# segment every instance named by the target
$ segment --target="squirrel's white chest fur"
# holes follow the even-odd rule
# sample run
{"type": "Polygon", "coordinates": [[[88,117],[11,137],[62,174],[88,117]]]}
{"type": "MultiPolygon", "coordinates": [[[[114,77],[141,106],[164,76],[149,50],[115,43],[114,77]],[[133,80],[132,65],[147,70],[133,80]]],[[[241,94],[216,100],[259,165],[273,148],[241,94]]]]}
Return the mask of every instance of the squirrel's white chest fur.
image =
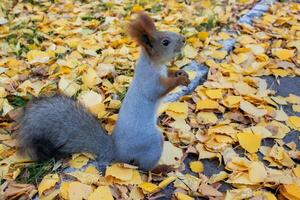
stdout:
{"type": "Polygon", "coordinates": [[[168,73],[167,75],[167,67],[165,65],[161,65],[163,66],[158,67],[160,76],[163,77],[167,77],[168,73]]]}

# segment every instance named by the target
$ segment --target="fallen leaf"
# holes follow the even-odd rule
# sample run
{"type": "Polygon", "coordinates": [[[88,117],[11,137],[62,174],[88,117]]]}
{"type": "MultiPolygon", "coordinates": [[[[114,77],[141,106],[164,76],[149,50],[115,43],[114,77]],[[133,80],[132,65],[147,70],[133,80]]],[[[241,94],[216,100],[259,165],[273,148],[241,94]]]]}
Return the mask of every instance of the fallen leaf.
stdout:
{"type": "Polygon", "coordinates": [[[204,166],[202,162],[200,161],[193,161],[189,163],[190,169],[195,173],[200,173],[204,171],[204,166]]]}
{"type": "Polygon", "coordinates": [[[166,112],[167,114],[175,119],[183,119],[187,118],[188,112],[188,107],[187,103],[183,102],[173,102],[169,104],[166,110],[166,112]]]}
{"type": "Polygon", "coordinates": [[[92,192],[88,197],[88,200],[97,200],[99,199],[104,200],[114,200],[114,199],[111,192],[109,187],[107,186],[100,186],[92,192]]]}
{"type": "Polygon", "coordinates": [[[59,181],[59,177],[58,174],[49,174],[44,177],[43,178],[39,185],[38,186],[38,192],[40,196],[47,190],[55,186],[58,181],[59,181]]]}
{"type": "Polygon", "coordinates": [[[249,179],[253,182],[257,183],[261,182],[265,182],[264,181],[267,176],[267,173],[265,169],[265,167],[263,163],[258,161],[253,161],[250,163],[249,170],[249,179]]]}
{"type": "Polygon", "coordinates": [[[237,134],[237,137],[242,148],[243,148],[250,153],[254,153],[257,152],[260,146],[261,142],[261,137],[262,136],[247,132],[242,132],[237,134]]]}
{"type": "Polygon", "coordinates": [[[182,158],[183,154],[181,149],[176,147],[171,143],[168,141],[164,141],[163,150],[161,157],[159,161],[159,165],[170,165],[175,167],[175,168],[179,167],[181,163],[180,160],[182,158]]]}
{"type": "Polygon", "coordinates": [[[175,192],[175,195],[177,199],[178,200],[193,200],[195,199],[185,194],[177,192],[176,194],[175,192]]]}
{"type": "Polygon", "coordinates": [[[267,112],[265,109],[259,109],[252,104],[246,101],[242,100],[240,103],[240,109],[247,113],[252,115],[256,117],[261,117],[268,113],[267,112]]]}
{"type": "Polygon", "coordinates": [[[294,53],[294,50],[290,50],[279,48],[277,49],[273,49],[272,51],[273,55],[277,56],[279,59],[283,60],[287,60],[292,57],[293,57],[294,53]]]}
{"type": "Polygon", "coordinates": [[[88,199],[89,195],[91,194],[93,190],[92,187],[85,184],[83,184],[79,182],[71,182],[68,189],[68,193],[69,199],[76,200],[88,199]]]}

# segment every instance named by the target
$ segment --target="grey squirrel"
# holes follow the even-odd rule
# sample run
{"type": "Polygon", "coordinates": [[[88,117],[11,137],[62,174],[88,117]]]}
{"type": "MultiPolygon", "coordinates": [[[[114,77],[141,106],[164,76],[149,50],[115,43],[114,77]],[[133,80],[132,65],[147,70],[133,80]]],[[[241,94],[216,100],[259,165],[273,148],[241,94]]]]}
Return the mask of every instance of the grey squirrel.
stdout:
{"type": "Polygon", "coordinates": [[[91,114],[79,103],[70,98],[59,95],[37,99],[29,103],[26,107],[23,115],[20,120],[16,136],[20,152],[27,153],[35,160],[44,161],[53,157],[60,158],[74,153],[85,152],[89,152],[96,155],[97,162],[106,165],[112,162],[123,162],[136,165],[141,169],[147,171],[152,170],[157,164],[162,152],[163,144],[163,137],[156,127],[156,113],[160,98],[179,85],[189,85],[188,75],[182,69],[175,72],[168,72],[165,64],[171,60],[180,53],[185,42],[183,36],[172,32],[157,30],[151,18],[143,12],[137,14],[137,18],[130,23],[128,27],[128,33],[141,47],[141,54],[136,66],[133,80],[123,101],[115,127],[111,136],[107,134],[100,125],[96,118],[91,114]]]}

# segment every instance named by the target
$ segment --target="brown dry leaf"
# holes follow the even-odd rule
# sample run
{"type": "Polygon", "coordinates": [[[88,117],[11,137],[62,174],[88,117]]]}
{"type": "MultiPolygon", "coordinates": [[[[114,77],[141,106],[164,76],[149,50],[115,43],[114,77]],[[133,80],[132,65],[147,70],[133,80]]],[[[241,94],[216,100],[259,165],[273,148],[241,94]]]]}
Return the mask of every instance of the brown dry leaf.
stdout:
{"type": "Polygon", "coordinates": [[[30,184],[18,184],[14,182],[9,182],[5,181],[0,187],[0,195],[1,199],[15,199],[30,198],[30,199],[34,197],[34,195],[38,192],[34,186],[30,184]]]}
{"type": "Polygon", "coordinates": [[[203,195],[211,197],[211,196],[216,197],[222,197],[223,195],[223,194],[213,187],[209,185],[205,184],[201,184],[199,188],[199,192],[203,195]]]}

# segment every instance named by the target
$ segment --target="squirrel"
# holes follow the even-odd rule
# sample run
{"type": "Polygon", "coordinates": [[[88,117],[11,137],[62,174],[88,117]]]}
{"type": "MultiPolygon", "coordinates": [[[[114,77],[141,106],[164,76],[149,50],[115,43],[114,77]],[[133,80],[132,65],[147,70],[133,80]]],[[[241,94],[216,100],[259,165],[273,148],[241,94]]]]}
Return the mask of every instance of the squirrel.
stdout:
{"type": "Polygon", "coordinates": [[[106,166],[110,163],[115,162],[122,162],[137,165],[141,170],[149,171],[155,168],[161,156],[163,147],[163,137],[156,125],[156,115],[159,102],[162,97],[179,85],[188,85],[190,82],[187,74],[184,70],[179,70],[175,72],[168,72],[166,64],[179,54],[185,43],[184,37],[177,33],[157,30],[151,18],[143,12],[139,12],[135,20],[128,24],[128,33],[139,45],[141,49],[140,57],[135,68],[135,74],[124,99],[121,106],[116,124],[111,136],[107,134],[96,119],[84,106],[72,99],[61,95],[39,98],[28,103],[24,109],[24,113],[20,120],[16,135],[19,152],[26,153],[34,160],[41,161],[45,161],[51,158],[62,158],[74,153],[87,152],[95,154],[97,162],[106,166]]]}

